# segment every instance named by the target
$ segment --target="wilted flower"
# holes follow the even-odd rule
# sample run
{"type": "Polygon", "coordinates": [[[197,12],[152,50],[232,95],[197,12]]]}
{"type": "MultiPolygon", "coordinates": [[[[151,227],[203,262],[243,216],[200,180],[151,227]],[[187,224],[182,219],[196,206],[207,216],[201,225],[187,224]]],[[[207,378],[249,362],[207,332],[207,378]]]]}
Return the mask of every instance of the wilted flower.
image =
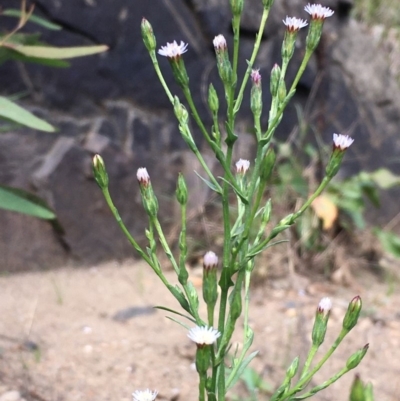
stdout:
{"type": "Polygon", "coordinates": [[[204,269],[209,270],[217,267],[218,263],[218,257],[214,252],[210,251],[209,251],[204,255],[203,262],[204,269]]]}
{"type": "Polygon", "coordinates": [[[253,84],[259,86],[261,82],[261,74],[259,73],[259,69],[253,69],[251,73],[251,77],[253,84]]]}
{"type": "Polygon", "coordinates": [[[332,302],[330,298],[326,297],[325,297],[320,300],[318,307],[318,312],[323,314],[325,316],[329,313],[332,307],[332,302]]]}
{"type": "Polygon", "coordinates": [[[323,7],[322,5],[318,4],[309,4],[303,9],[308,13],[309,13],[312,19],[317,20],[323,20],[328,17],[332,16],[334,13],[334,11],[327,7],[323,7]]]}
{"type": "Polygon", "coordinates": [[[146,186],[148,185],[150,181],[150,177],[148,173],[146,168],[139,168],[137,171],[137,178],[139,182],[139,184],[146,186]]]}
{"type": "Polygon", "coordinates": [[[214,48],[217,50],[223,50],[227,48],[227,43],[225,37],[222,35],[220,34],[216,36],[213,41],[214,48]]]}
{"type": "Polygon", "coordinates": [[[348,148],[354,141],[354,139],[353,139],[347,135],[338,134],[334,133],[333,136],[334,149],[338,149],[342,151],[348,148]]]}
{"type": "Polygon", "coordinates": [[[248,170],[250,165],[250,161],[242,159],[238,159],[240,160],[236,162],[236,172],[239,174],[245,174],[248,170]]]}
{"type": "Polygon", "coordinates": [[[208,345],[210,345],[214,343],[221,335],[221,334],[218,330],[213,328],[214,327],[200,326],[195,326],[195,327],[189,330],[188,337],[199,346],[208,345]]]}
{"type": "Polygon", "coordinates": [[[283,22],[289,32],[296,32],[300,30],[302,28],[308,25],[307,21],[303,20],[299,18],[293,17],[288,17],[288,15],[284,21],[283,19],[283,22]]]}
{"type": "Polygon", "coordinates": [[[136,391],[132,393],[132,397],[133,401],[154,401],[158,393],[158,391],[152,391],[148,389],[144,390],[136,390],[136,391]]]}
{"type": "Polygon", "coordinates": [[[166,46],[161,46],[161,49],[158,50],[158,54],[173,59],[179,58],[182,54],[186,52],[188,44],[185,44],[182,40],[179,45],[176,41],[171,42],[173,43],[167,43],[166,46]]]}

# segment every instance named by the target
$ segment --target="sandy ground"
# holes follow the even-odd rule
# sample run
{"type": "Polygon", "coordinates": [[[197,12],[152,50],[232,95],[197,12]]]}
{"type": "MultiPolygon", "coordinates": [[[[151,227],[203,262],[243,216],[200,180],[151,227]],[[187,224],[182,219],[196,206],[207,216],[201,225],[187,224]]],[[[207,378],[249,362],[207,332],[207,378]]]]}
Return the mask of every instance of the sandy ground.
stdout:
{"type": "MultiPolygon", "coordinates": [[[[156,305],[180,308],[146,265],[133,261],[122,264],[111,263],[86,269],[66,268],[48,272],[19,274],[0,277],[0,395],[15,389],[25,400],[54,401],[128,401],[135,389],[158,389],[159,399],[195,401],[197,393],[197,376],[193,367],[195,347],[187,337],[185,329],[165,317],[167,312],[151,308],[156,305]]],[[[285,366],[297,355],[304,359],[310,342],[309,337],[316,306],[323,296],[330,296],[334,303],[324,350],[328,347],[340,330],[341,321],[350,299],[359,293],[363,297],[364,313],[358,325],[314,380],[314,385],[326,379],[342,367],[350,353],[369,343],[371,348],[361,365],[341,381],[312,399],[324,401],[347,401],[350,385],[356,371],[365,380],[372,381],[375,387],[376,401],[398,401],[400,397],[400,297],[397,284],[381,282],[375,277],[363,272],[357,278],[357,290],[326,283],[313,283],[308,280],[299,280],[304,289],[283,289],[267,283],[255,289],[252,294],[250,320],[255,333],[254,349],[260,351],[252,366],[272,388],[278,386],[284,374],[285,366]]],[[[239,385],[231,393],[231,399],[238,395],[244,396],[243,385],[239,385]]],[[[198,272],[193,272],[193,280],[199,286],[198,272]]],[[[235,340],[240,344],[241,334],[239,329],[235,340]]],[[[171,281],[176,281],[172,272],[167,274],[171,281]]],[[[268,399],[267,393],[258,399],[268,399]]]]}

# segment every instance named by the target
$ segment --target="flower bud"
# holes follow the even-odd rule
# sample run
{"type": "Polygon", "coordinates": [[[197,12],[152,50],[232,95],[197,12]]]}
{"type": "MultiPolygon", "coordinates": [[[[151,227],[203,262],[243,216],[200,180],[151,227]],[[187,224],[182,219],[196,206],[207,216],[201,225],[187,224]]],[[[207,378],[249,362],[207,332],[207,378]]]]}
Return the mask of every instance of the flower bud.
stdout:
{"type": "Polygon", "coordinates": [[[304,27],[308,25],[306,21],[295,17],[287,17],[283,22],[286,27],[284,39],[282,45],[281,53],[284,63],[288,63],[292,57],[295,49],[295,44],[297,35],[299,30],[304,27]]]}
{"type": "Polygon", "coordinates": [[[141,24],[141,32],[143,41],[148,51],[151,52],[155,51],[156,47],[156,38],[155,38],[151,24],[144,18],[143,17],[141,24]]]}
{"type": "Polygon", "coordinates": [[[209,85],[208,96],[208,105],[212,114],[216,114],[218,112],[219,106],[219,101],[217,93],[212,83],[209,85]]]}
{"type": "Polygon", "coordinates": [[[291,380],[296,374],[298,370],[299,364],[299,357],[296,357],[292,362],[286,372],[286,379],[291,380]]]}
{"type": "Polygon", "coordinates": [[[185,205],[187,204],[188,196],[188,192],[184,177],[181,173],[179,173],[176,192],[176,197],[178,201],[181,205],[185,205]]]}
{"type": "Polygon", "coordinates": [[[364,392],[364,386],[358,374],[356,374],[350,390],[350,401],[365,401],[364,392]]]}
{"type": "Polygon", "coordinates": [[[273,98],[274,97],[277,95],[279,84],[281,72],[281,69],[278,64],[275,64],[271,71],[270,87],[270,91],[273,98]]]}
{"type": "Polygon", "coordinates": [[[267,151],[263,161],[262,162],[260,176],[261,176],[261,180],[266,181],[268,181],[271,177],[274,166],[275,165],[276,157],[274,150],[271,146],[267,151]]]}
{"type": "Polygon", "coordinates": [[[255,117],[259,117],[261,115],[262,111],[262,96],[261,79],[261,75],[258,70],[252,70],[251,77],[253,84],[251,90],[251,109],[255,117]]]}
{"type": "Polygon", "coordinates": [[[269,10],[274,2],[274,0],[262,0],[262,2],[264,9],[265,9],[269,10]]]}
{"type": "Polygon", "coordinates": [[[185,125],[187,124],[189,116],[188,117],[188,113],[184,105],[180,102],[178,97],[176,95],[174,98],[174,112],[176,117],[179,122],[179,124],[184,126],[185,125]]]}
{"type": "Polygon", "coordinates": [[[151,185],[150,177],[148,173],[146,168],[139,168],[137,171],[137,178],[139,183],[141,194],[143,205],[145,210],[149,217],[155,217],[158,212],[158,202],[151,185]]]}
{"type": "Polygon", "coordinates": [[[355,296],[349,304],[347,311],[343,320],[343,328],[349,331],[356,325],[362,308],[362,301],[360,296],[355,296]]]}
{"type": "Polygon", "coordinates": [[[242,12],[243,10],[244,0],[230,0],[230,4],[232,13],[234,16],[239,16],[242,12]]]}
{"type": "Polygon", "coordinates": [[[217,270],[218,262],[218,258],[216,254],[212,251],[208,251],[204,256],[203,261],[203,287],[202,285],[203,293],[203,298],[206,304],[213,307],[216,303],[218,296],[217,270]]]}
{"type": "Polygon", "coordinates": [[[358,366],[366,354],[368,350],[369,346],[369,344],[366,344],[363,348],[359,350],[349,357],[349,358],[346,363],[346,367],[350,370],[353,369],[358,366]]]}
{"type": "Polygon", "coordinates": [[[332,304],[331,300],[325,296],[320,302],[317,309],[316,315],[312,332],[312,344],[318,347],[323,343],[327,329],[327,325],[332,304]]]}
{"type": "Polygon", "coordinates": [[[285,82],[282,78],[279,82],[277,96],[278,94],[278,99],[279,103],[285,102],[284,101],[286,97],[287,93],[287,91],[285,82]]]}
{"type": "Polygon", "coordinates": [[[240,175],[245,175],[248,170],[250,166],[250,162],[249,160],[239,159],[236,163],[236,173],[240,175]]]}
{"type": "Polygon", "coordinates": [[[232,67],[230,62],[229,57],[226,40],[223,35],[219,35],[214,38],[213,43],[216,55],[217,61],[217,65],[220,77],[222,81],[225,85],[232,85],[232,67]]]}
{"type": "Polygon", "coordinates": [[[100,155],[96,154],[93,159],[93,166],[92,164],[94,177],[97,183],[101,189],[106,189],[108,186],[108,175],[105,166],[104,161],[100,155]]]}

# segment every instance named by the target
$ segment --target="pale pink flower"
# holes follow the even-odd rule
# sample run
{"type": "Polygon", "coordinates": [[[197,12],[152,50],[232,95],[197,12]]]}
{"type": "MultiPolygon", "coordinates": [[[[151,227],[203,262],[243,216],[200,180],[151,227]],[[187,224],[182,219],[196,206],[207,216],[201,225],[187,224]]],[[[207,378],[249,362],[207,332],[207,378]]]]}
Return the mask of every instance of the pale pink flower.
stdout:
{"type": "Polygon", "coordinates": [[[217,267],[218,263],[218,257],[214,252],[210,251],[209,251],[204,255],[203,262],[204,269],[209,270],[217,267]]]}
{"type": "Polygon", "coordinates": [[[158,50],[158,54],[172,59],[179,58],[182,54],[186,52],[188,44],[185,44],[182,40],[179,45],[176,41],[171,42],[173,43],[167,43],[166,46],[161,46],[161,49],[158,50]]]}
{"type": "Polygon", "coordinates": [[[354,139],[353,139],[347,135],[338,134],[334,133],[333,136],[334,149],[338,149],[342,151],[348,148],[354,141],[354,139]]]}
{"type": "Polygon", "coordinates": [[[284,21],[283,19],[283,22],[289,32],[297,32],[302,28],[308,25],[307,21],[299,18],[293,17],[288,17],[288,15],[284,21]]]}
{"type": "Polygon", "coordinates": [[[144,168],[139,168],[137,171],[137,179],[141,185],[145,185],[146,186],[148,185],[150,181],[150,177],[148,173],[146,168],[142,167],[144,168]]]}
{"type": "Polygon", "coordinates": [[[220,34],[216,36],[213,41],[214,48],[217,50],[225,50],[227,47],[227,43],[225,37],[222,35],[220,34]]]}
{"type": "Polygon", "coordinates": [[[236,163],[236,172],[239,174],[245,174],[248,170],[250,166],[250,161],[242,159],[239,159],[236,163]]]}
{"type": "Polygon", "coordinates": [[[335,12],[328,7],[323,7],[322,5],[318,4],[309,4],[303,9],[308,13],[309,13],[312,19],[320,20],[324,20],[324,19],[333,15],[334,13],[335,12]]]}

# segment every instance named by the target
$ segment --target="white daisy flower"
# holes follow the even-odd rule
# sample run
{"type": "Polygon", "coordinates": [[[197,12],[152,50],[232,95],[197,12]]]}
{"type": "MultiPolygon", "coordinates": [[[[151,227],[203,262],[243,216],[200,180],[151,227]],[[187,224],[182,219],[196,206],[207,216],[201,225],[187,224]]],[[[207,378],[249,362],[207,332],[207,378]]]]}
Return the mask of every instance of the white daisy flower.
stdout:
{"type": "Polygon", "coordinates": [[[284,21],[283,19],[283,22],[289,32],[296,32],[300,30],[302,28],[308,25],[307,21],[299,18],[293,17],[288,17],[288,15],[284,21]]]}
{"type": "Polygon", "coordinates": [[[249,160],[239,159],[236,163],[236,172],[239,174],[245,174],[248,170],[250,166],[250,162],[249,160]]]}
{"type": "Polygon", "coordinates": [[[212,327],[202,326],[204,327],[197,326],[189,330],[188,337],[194,342],[198,345],[210,345],[214,343],[221,335],[221,333],[217,330],[212,327]]]}
{"type": "Polygon", "coordinates": [[[179,45],[176,41],[175,41],[171,43],[167,43],[166,46],[161,46],[161,49],[158,50],[158,54],[172,59],[180,57],[181,55],[187,51],[187,48],[188,44],[185,44],[182,40],[179,45]]]}
{"type": "Polygon", "coordinates": [[[144,390],[136,390],[136,391],[132,393],[132,397],[133,401],[154,401],[158,393],[158,391],[152,391],[148,389],[144,390]]]}
{"type": "Polygon", "coordinates": [[[332,16],[334,13],[334,11],[327,7],[323,7],[322,5],[318,4],[309,4],[303,9],[308,13],[309,13],[312,19],[323,20],[328,17],[332,16]]]}
{"type": "Polygon", "coordinates": [[[334,133],[333,136],[334,148],[337,149],[344,150],[348,148],[354,141],[354,139],[353,139],[347,135],[338,134],[334,133]]]}
{"type": "Polygon", "coordinates": [[[325,297],[321,299],[318,306],[318,312],[322,313],[326,316],[330,311],[332,307],[332,302],[330,298],[326,297],[325,297]]]}
{"type": "Polygon", "coordinates": [[[139,168],[137,171],[137,179],[141,185],[148,185],[150,181],[150,177],[148,173],[146,168],[142,167],[144,168],[139,168]]]}
{"type": "Polygon", "coordinates": [[[214,48],[217,50],[224,50],[227,48],[227,44],[226,40],[224,36],[220,34],[215,37],[213,41],[214,48]]]}

